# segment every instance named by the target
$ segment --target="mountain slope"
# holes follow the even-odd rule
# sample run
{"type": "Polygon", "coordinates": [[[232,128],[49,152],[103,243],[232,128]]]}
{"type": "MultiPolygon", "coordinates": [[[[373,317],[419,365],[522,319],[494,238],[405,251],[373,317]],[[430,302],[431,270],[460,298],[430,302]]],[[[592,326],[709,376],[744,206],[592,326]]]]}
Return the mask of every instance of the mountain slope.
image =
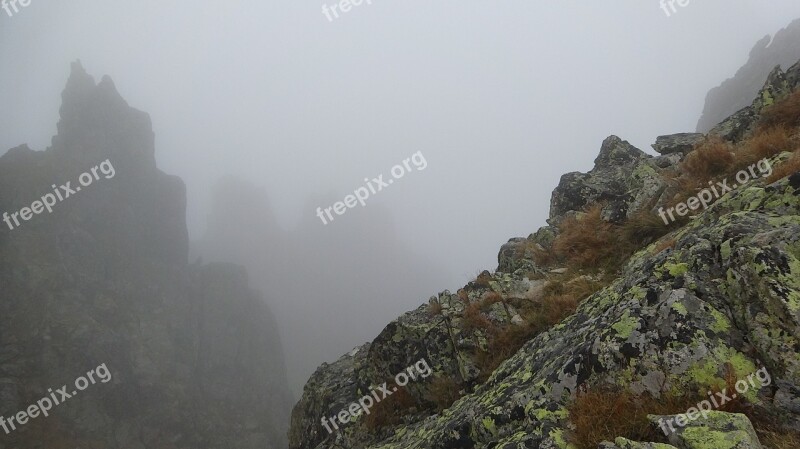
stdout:
{"type": "Polygon", "coordinates": [[[760,448],[759,437],[773,449],[797,448],[800,420],[800,266],[800,172],[800,154],[791,154],[800,144],[800,94],[792,94],[800,85],[800,63],[785,72],[775,69],[751,104],[715,127],[708,136],[687,134],[660,137],[654,146],[661,155],[653,158],[613,135],[604,142],[592,172],[566,174],[553,194],[549,224],[527,238],[513,239],[500,250],[498,271],[486,272],[454,294],[445,290],[428,303],[390,323],[376,339],[314,373],[292,415],[290,448],[416,448],[433,449],[606,448],[760,448]],[[766,378],[727,407],[665,436],[658,427],[659,419],[673,420],[708,397],[705,392],[729,388],[757,373],[766,378]],[[383,383],[404,393],[390,396],[356,417],[333,433],[324,428],[330,419],[383,383]],[[392,378],[423,357],[433,369],[431,377],[400,387],[392,378]],[[710,186],[723,186],[708,209],[700,208],[698,197],[710,186]],[[693,219],[677,212],[680,203],[692,205],[693,219]],[[758,437],[747,418],[728,412],[741,410],[754,420],[758,437]],[[658,447],[634,441],[658,441],[658,447]]]}

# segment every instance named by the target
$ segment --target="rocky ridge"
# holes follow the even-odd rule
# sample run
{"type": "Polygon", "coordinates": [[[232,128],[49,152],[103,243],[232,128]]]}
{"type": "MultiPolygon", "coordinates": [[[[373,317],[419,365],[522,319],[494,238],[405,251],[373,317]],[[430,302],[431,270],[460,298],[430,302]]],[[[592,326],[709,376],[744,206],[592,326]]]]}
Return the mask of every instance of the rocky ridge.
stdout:
{"type": "MultiPolygon", "coordinates": [[[[290,449],[377,448],[471,449],[574,448],[571,408],[582,391],[611,388],[662,400],[683,391],[702,394],[713,385],[724,386],[731,375],[740,377],[764,367],[771,373],[773,384],[747,394],[750,405],[787,429],[800,432],[800,206],[800,172],[769,184],[761,177],[740,186],[691,219],[664,228],[663,235],[641,238],[642,245],[616,271],[602,270],[566,278],[567,269],[547,263],[564,224],[583,219],[587,206],[599,204],[597,213],[608,226],[643,217],[657,217],[656,211],[673,203],[678,188],[669,181],[699,142],[716,139],[739,144],[756,132],[762,112],[800,87],[800,62],[786,71],[774,69],[752,103],[717,125],[707,134],[662,135],[653,146],[660,155],[652,157],[614,135],[604,141],[592,172],[564,174],[552,197],[549,224],[526,238],[514,238],[500,249],[498,270],[486,272],[454,294],[446,290],[388,324],[378,337],[331,364],[323,364],[308,381],[302,398],[294,409],[289,437],[290,449]],[[527,306],[541,307],[546,289],[568,283],[593,283],[613,274],[604,287],[582,298],[574,313],[554,325],[544,327],[495,367],[485,359],[505,348],[495,344],[498,329],[516,329],[527,306]],[[410,401],[392,401],[329,435],[319,420],[333,415],[424,356],[435,372],[427,382],[412,383],[404,390],[410,401]],[[442,404],[442,390],[458,393],[442,404]],[[378,413],[388,415],[376,423],[378,413]]],[[[605,449],[638,449],[764,448],[746,416],[719,411],[671,436],[668,442],[636,442],[616,434],[599,446],[605,449]]],[[[789,152],[772,157],[773,167],[788,159],[789,152]]]]}

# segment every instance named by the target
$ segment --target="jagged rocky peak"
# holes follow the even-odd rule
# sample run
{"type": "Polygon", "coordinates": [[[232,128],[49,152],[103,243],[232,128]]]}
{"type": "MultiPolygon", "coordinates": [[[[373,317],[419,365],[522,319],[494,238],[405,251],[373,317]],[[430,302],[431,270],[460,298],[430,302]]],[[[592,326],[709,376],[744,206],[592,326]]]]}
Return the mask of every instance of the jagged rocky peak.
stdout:
{"type": "MultiPolygon", "coordinates": [[[[75,179],[81,173],[106,160],[116,169],[114,179],[103,185],[103,201],[81,202],[78,207],[93,208],[95,216],[103,216],[104,220],[96,222],[95,232],[104,236],[110,248],[117,248],[120,253],[154,255],[169,261],[185,264],[188,259],[188,233],[185,220],[186,200],[186,187],[180,178],[165,174],[156,168],[155,153],[155,137],[149,115],[130,106],[119,93],[110,77],[104,75],[98,84],[85,70],[79,60],[71,64],[71,72],[62,95],[58,132],[48,150],[61,165],[54,170],[52,179],[75,179]]],[[[87,190],[86,197],[100,195],[95,189],[87,190]]]]}
{"type": "Polygon", "coordinates": [[[62,104],[60,108],[60,119],[57,126],[58,134],[53,138],[52,147],[54,151],[61,152],[74,156],[91,157],[111,157],[120,163],[124,163],[132,170],[151,172],[156,170],[154,135],[150,118],[148,114],[130,107],[118,92],[114,83],[109,76],[103,76],[100,82],[96,84],[93,77],[86,72],[79,60],[71,64],[71,72],[62,95],[62,104]],[[102,129],[102,133],[92,132],[102,129]]]}
{"type": "Polygon", "coordinates": [[[64,90],[58,132],[47,151],[33,151],[24,144],[0,157],[0,211],[18,211],[52,190],[51,184],[79,186],[78,177],[107,160],[109,165],[97,180],[16,229],[0,226],[0,414],[9,417],[28,406],[31,398],[47,397],[47,389],[62,385],[103,362],[111,373],[111,381],[94,386],[58,409],[57,414],[1,439],[0,448],[22,447],[30,449],[92,447],[124,448],[223,449],[285,449],[290,395],[277,325],[261,294],[250,287],[245,269],[231,264],[188,265],[188,233],[185,220],[186,192],[182,179],[162,173],[155,165],[153,132],[148,114],[130,107],[107,76],[98,83],[76,61],[64,90]]]}

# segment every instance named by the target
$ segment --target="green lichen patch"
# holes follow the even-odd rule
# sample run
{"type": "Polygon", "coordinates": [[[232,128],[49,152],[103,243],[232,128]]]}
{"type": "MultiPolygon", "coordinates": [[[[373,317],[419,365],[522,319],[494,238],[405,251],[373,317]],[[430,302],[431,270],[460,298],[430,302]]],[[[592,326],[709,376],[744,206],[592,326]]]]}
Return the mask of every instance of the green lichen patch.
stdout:
{"type": "Polygon", "coordinates": [[[623,339],[628,339],[636,329],[638,329],[640,325],[639,319],[635,317],[631,317],[629,311],[626,310],[623,315],[621,319],[612,325],[612,327],[616,332],[618,336],[623,339]]]}

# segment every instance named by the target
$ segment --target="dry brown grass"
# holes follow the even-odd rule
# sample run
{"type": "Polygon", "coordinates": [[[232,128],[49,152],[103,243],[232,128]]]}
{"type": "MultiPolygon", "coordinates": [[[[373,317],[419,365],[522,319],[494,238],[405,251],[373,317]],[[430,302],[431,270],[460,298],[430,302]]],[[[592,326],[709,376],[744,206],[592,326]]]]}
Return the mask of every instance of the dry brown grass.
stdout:
{"type": "Polygon", "coordinates": [[[486,381],[500,364],[515,354],[523,345],[536,336],[549,329],[574,313],[581,302],[607,285],[606,281],[589,279],[582,275],[566,281],[550,281],[543,290],[541,296],[532,300],[518,298],[513,302],[523,319],[523,324],[508,324],[504,326],[491,326],[489,329],[488,350],[479,352],[476,356],[477,364],[481,369],[480,381],[486,381]]]}
{"type": "Polygon", "coordinates": [[[481,301],[483,308],[488,308],[497,303],[504,303],[505,301],[503,296],[495,291],[491,291],[486,293],[482,296],[481,301]]]}
{"type": "Polygon", "coordinates": [[[637,213],[620,226],[605,221],[602,217],[602,205],[596,204],[589,207],[583,215],[565,219],[559,228],[559,233],[553,243],[552,253],[568,268],[575,272],[582,270],[611,274],[619,270],[632,254],[681,224],[677,223],[668,226],[655,214],[644,211],[637,213]]]}
{"type": "Polygon", "coordinates": [[[473,301],[465,307],[463,314],[463,328],[468,331],[481,330],[490,330],[493,326],[491,322],[483,313],[483,305],[481,301],[473,301]]]}
{"type": "Polygon", "coordinates": [[[763,159],[772,157],[786,151],[791,151],[795,149],[796,145],[789,130],[781,125],[777,127],[759,129],[752,137],[741,144],[735,154],[735,161],[728,174],[726,175],[731,176],[737,171],[748,167],[763,159]]]}
{"type": "Polygon", "coordinates": [[[464,395],[465,391],[464,387],[460,383],[449,377],[437,376],[430,381],[425,399],[433,404],[438,413],[450,407],[456,401],[464,395]]]}
{"type": "Polygon", "coordinates": [[[745,169],[755,164],[761,160],[796,148],[797,144],[793,138],[791,130],[783,126],[761,127],[749,139],[740,143],[736,146],[718,137],[710,137],[687,156],[681,164],[680,175],[674,174],[670,181],[676,194],[671,205],[686,201],[690,197],[696,195],[699,190],[706,187],[708,182],[726,179],[732,179],[739,170],[745,169]]]}
{"type": "Polygon", "coordinates": [[[800,432],[793,431],[786,429],[781,429],[772,427],[766,428],[756,429],[760,440],[763,446],[767,449],[796,449],[800,448],[800,432]]]}
{"type": "Polygon", "coordinates": [[[670,232],[673,228],[681,225],[681,223],[673,223],[666,225],[660,216],[648,210],[643,210],[630,217],[620,228],[621,238],[631,246],[637,248],[646,246],[670,232]]]}
{"type": "MultiPolygon", "coordinates": [[[[681,164],[682,171],[673,174],[668,180],[675,194],[669,206],[674,207],[694,196],[702,189],[707,187],[709,182],[721,181],[725,179],[733,180],[738,171],[745,170],[753,171],[750,167],[757,165],[760,161],[770,158],[783,152],[797,149],[800,143],[794,134],[795,130],[788,128],[782,124],[759,127],[751,137],[735,146],[719,137],[712,137],[708,139],[687,156],[681,164]]],[[[679,227],[689,221],[688,215],[673,224],[679,227]]],[[[787,166],[783,170],[791,170],[792,166],[787,166]]],[[[780,179],[773,174],[770,178],[780,179]]]]}
{"type": "Polygon", "coordinates": [[[485,270],[479,274],[478,274],[474,282],[473,282],[475,286],[479,287],[486,288],[490,287],[490,281],[492,280],[492,276],[489,272],[485,270]]]}
{"type": "MultiPolygon", "coordinates": [[[[708,398],[700,393],[677,395],[664,394],[658,400],[649,395],[636,395],[621,387],[606,387],[591,389],[582,388],[568,408],[571,421],[575,429],[569,436],[570,441],[580,449],[595,449],[601,441],[612,441],[617,437],[624,437],[636,441],[665,442],[663,432],[651,424],[647,418],[647,414],[664,415],[681,414],[708,398]]],[[[783,428],[775,419],[761,414],[750,404],[740,395],[715,410],[745,414],[751,420],[763,443],[770,449],[796,449],[800,446],[793,445],[800,441],[800,434],[783,428]]],[[[726,364],[724,371],[724,384],[720,386],[705,386],[697,391],[721,392],[724,388],[728,393],[736,391],[735,384],[739,380],[732,365],[726,364]]]]}
{"type": "Polygon", "coordinates": [[[761,128],[784,127],[792,128],[800,126],[800,90],[796,90],[787,98],[765,109],[762,113],[760,124],[761,128]]]}
{"type": "Polygon", "coordinates": [[[564,220],[559,227],[559,233],[553,243],[553,253],[565,262],[567,266],[582,269],[596,269],[606,265],[616,257],[618,250],[614,244],[617,239],[615,230],[615,226],[601,219],[602,205],[596,204],[587,209],[585,213],[577,217],[569,217],[564,220]]]}
{"type": "Polygon", "coordinates": [[[773,168],[773,172],[767,179],[767,183],[770,184],[789,176],[800,171],[800,150],[797,150],[789,159],[778,165],[773,168]]]}
{"type": "Polygon", "coordinates": [[[534,301],[528,307],[523,310],[526,320],[538,334],[559,323],[568,317],[574,314],[581,302],[609,284],[604,280],[592,280],[581,276],[565,282],[552,282],[548,283],[542,293],[542,297],[534,301]]]}
{"type": "Polygon", "coordinates": [[[618,437],[624,437],[635,441],[666,442],[663,432],[652,426],[647,417],[648,414],[671,414],[682,413],[697,403],[687,398],[670,398],[664,397],[657,399],[647,395],[635,395],[629,391],[619,388],[606,387],[604,388],[584,389],[578,393],[575,400],[568,408],[574,429],[568,436],[569,440],[580,449],[596,449],[602,441],[613,441],[618,437]]]}
{"type": "MultiPolygon", "coordinates": [[[[687,173],[682,173],[678,171],[664,173],[664,180],[670,185],[670,192],[673,196],[664,208],[674,207],[680,203],[686,203],[688,199],[697,195],[700,191],[708,186],[710,179],[696,178],[687,173]]],[[[690,221],[690,216],[676,216],[677,219],[670,226],[677,227],[681,227],[690,221]]]]}
{"type": "Polygon", "coordinates": [[[573,295],[581,300],[585,299],[600,290],[610,285],[609,278],[602,279],[592,278],[584,276],[581,276],[568,281],[558,288],[553,290],[564,294],[573,295]]]}
{"type": "Polygon", "coordinates": [[[430,316],[434,316],[441,315],[443,310],[443,308],[441,304],[438,300],[430,300],[428,306],[428,312],[430,316]]]}
{"type": "Polygon", "coordinates": [[[633,252],[669,230],[657,216],[648,217],[643,214],[638,214],[621,227],[602,220],[602,205],[597,204],[589,207],[583,215],[566,218],[559,227],[559,232],[553,243],[552,251],[548,253],[549,263],[553,264],[557,261],[568,268],[567,274],[560,280],[550,281],[537,298],[516,298],[508,300],[518,311],[523,320],[521,324],[494,325],[482,314],[482,309],[494,302],[503,301],[502,296],[488,294],[482,301],[468,304],[464,312],[465,328],[471,330],[486,330],[488,337],[488,348],[476,354],[478,366],[482,369],[480,379],[486,380],[500,364],[514,354],[528,341],[574,313],[581,301],[607,285],[614,274],[633,252]],[[589,278],[580,274],[581,270],[603,273],[602,279],[589,278]]]}
{"type": "Polygon", "coordinates": [[[551,268],[555,267],[558,262],[556,255],[552,250],[535,248],[532,252],[533,254],[533,260],[536,265],[543,268],[551,268]]]}
{"type": "Polygon", "coordinates": [[[695,150],[688,154],[681,164],[683,172],[693,179],[710,180],[728,173],[735,160],[732,144],[718,137],[711,137],[697,147],[695,150]]]}
{"type": "Polygon", "coordinates": [[[376,404],[370,409],[370,413],[364,420],[364,424],[367,429],[372,430],[401,423],[404,417],[414,408],[419,408],[419,405],[409,393],[405,387],[398,387],[394,384],[390,384],[387,389],[391,390],[396,387],[397,389],[394,393],[376,404]]]}

